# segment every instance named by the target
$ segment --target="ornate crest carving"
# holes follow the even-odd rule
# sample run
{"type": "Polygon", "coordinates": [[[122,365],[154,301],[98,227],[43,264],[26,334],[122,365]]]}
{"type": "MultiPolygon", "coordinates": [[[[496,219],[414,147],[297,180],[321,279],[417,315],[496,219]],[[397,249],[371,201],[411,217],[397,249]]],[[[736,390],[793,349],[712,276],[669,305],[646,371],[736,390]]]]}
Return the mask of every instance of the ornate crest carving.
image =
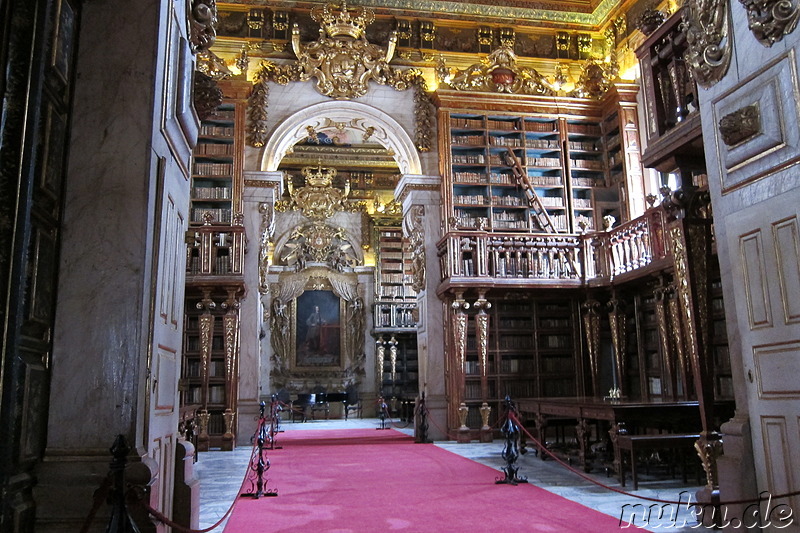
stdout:
{"type": "Polygon", "coordinates": [[[343,228],[330,226],[320,221],[315,221],[294,230],[287,241],[280,250],[279,259],[280,263],[287,266],[293,267],[297,270],[303,270],[307,263],[324,263],[331,269],[340,271],[360,264],[354,246],[347,237],[343,228]]]}
{"type": "Polygon", "coordinates": [[[739,144],[751,138],[761,132],[761,126],[759,106],[756,103],[737,110],[722,117],[719,122],[720,137],[727,146],[731,147],[739,144]]]}
{"type": "Polygon", "coordinates": [[[281,202],[275,207],[281,211],[293,209],[300,209],[306,217],[316,220],[323,220],[329,218],[338,211],[349,210],[345,202],[350,190],[349,182],[346,182],[344,190],[333,187],[332,182],[337,173],[335,168],[324,167],[320,165],[316,167],[304,167],[301,171],[305,178],[306,186],[295,190],[290,178],[286,184],[292,199],[288,202],[281,202]]]}
{"type": "Polygon", "coordinates": [[[213,45],[216,38],[217,12],[216,4],[215,0],[187,0],[187,10],[190,47],[193,53],[196,53],[207,50],[213,45]]]}
{"type": "Polygon", "coordinates": [[[612,55],[612,62],[602,62],[592,59],[587,60],[582,67],[581,75],[574,90],[569,93],[569,96],[583,98],[600,98],[611,87],[618,76],[618,65],[612,55]]]}
{"type": "Polygon", "coordinates": [[[790,0],[739,0],[747,12],[749,28],[760,43],[768,47],[777,42],[790,33],[796,28],[800,12],[797,3],[790,0]]]}
{"type": "Polygon", "coordinates": [[[684,5],[682,28],[687,40],[687,48],[683,58],[690,67],[695,80],[702,88],[710,88],[722,79],[727,71],[731,60],[730,23],[727,0],[687,0],[684,5]]]}
{"type": "Polygon", "coordinates": [[[394,53],[396,38],[395,34],[391,35],[387,50],[368,42],[365,36],[365,29],[374,19],[374,12],[361,7],[351,13],[347,8],[346,1],[342,1],[339,13],[334,13],[332,8],[335,4],[327,4],[315,7],[311,12],[312,19],[320,24],[322,36],[316,41],[301,46],[299,27],[295,24],[292,31],[292,47],[297,57],[301,80],[306,80],[313,77],[317,79],[317,90],[322,94],[335,98],[355,98],[366,94],[369,79],[381,80],[394,53]]]}
{"type": "Polygon", "coordinates": [[[447,67],[444,60],[440,58],[437,68],[437,77],[440,83],[456,90],[463,91],[480,91],[538,95],[556,95],[556,90],[545,78],[534,69],[517,66],[517,56],[509,45],[501,45],[480,62],[472,65],[463,70],[454,70],[447,67]]]}

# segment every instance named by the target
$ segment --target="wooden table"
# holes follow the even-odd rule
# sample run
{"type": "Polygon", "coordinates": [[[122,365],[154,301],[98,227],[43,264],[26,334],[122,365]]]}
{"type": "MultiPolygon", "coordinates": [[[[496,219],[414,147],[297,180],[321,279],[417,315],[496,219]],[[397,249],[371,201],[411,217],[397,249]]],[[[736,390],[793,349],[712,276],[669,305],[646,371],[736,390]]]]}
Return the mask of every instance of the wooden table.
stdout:
{"type": "MultiPolygon", "coordinates": [[[[698,401],[651,400],[647,401],[631,400],[614,400],[590,397],[570,397],[566,398],[527,398],[515,400],[522,420],[533,420],[535,426],[533,434],[543,444],[549,419],[574,419],[579,450],[579,462],[585,471],[589,471],[588,459],[592,456],[588,445],[591,432],[590,421],[606,421],[609,425],[609,439],[614,449],[614,470],[619,473],[617,441],[620,431],[631,433],[643,432],[648,429],[676,433],[698,433],[701,429],[698,401]]],[[[545,458],[542,452],[539,457],[545,458]]]]}

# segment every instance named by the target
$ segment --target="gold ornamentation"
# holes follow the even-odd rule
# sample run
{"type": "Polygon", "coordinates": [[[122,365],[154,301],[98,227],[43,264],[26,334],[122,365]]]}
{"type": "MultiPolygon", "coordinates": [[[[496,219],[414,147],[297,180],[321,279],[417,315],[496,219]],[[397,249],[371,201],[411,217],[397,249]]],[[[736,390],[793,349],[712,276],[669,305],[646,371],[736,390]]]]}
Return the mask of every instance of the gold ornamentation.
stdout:
{"type": "Polygon", "coordinates": [[[535,69],[516,66],[517,58],[511,47],[502,45],[491,52],[487,58],[462,70],[453,70],[447,67],[443,58],[440,58],[437,68],[437,76],[440,83],[458,91],[483,91],[522,94],[537,95],[555,95],[557,90],[540,74],[535,69]]]}
{"type": "Polygon", "coordinates": [[[269,250],[274,232],[275,217],[273,208],[271,203],[265,202],[261,202],[258,207],[261,214],[261,226],[259,252],[259,290],[263,295],[269,292],[268,274],[269,262],[269,250]]]}
{"type": "Polygon", "coordinates": [[[493,32],[492,28],[483,26],[478,28],[476,35],[477,35],[477,41],[480,46],[491,46],[493,43],[493,32]]]}
{"type": "Polygon", "coordinates": [[[298,59],[298,65],[301,81],[316,78],[316,88],[321,94],[335,98],[356,98],[366,94],[369,80],[374,79],[378,81],[385,79],[384,71],[390,69],[388,64],[394,53],[397,38],[395,32],[390,36],[388,48],[384,49],[368,42],[365,36],[365,29],[374,19],[374,13],[362,7],[351,14],[343,0],[339,14],[334,14],[331,8],[334,4],[329,3],[312,9],[311,15],[313,20],[320,23],[322,30],[320,38],[316,41],[301,46],[299,25],[295,24],[292,30],[292,47],[298,59]]]}
{"type": "Polygon", "coordinates": [[[266,142],[268,135],[268,124],[267,126],[268,114],[267,110],[269,103],[269,78],[263,68],[256,73],[254,82],[251,93],[248,98],[247,119],[247,139],[251,146],[256,147],[262,147],[266,142]]]}
{"type": "Polygon", "coordinates": [[[403,221],[404,231],[409,240],[410,250],[412,258],[411,270],[412,276],[411,284],[413,289],[418,293],[425,289],[426,284],[425,251],[425,233],[423,223],[425,208],[421,205],[413,205],[409,211],[403,221]]]}
{"type": "MultiPolygon", "coordinates": [[[[209,441],[208,427],[210,418],[210,414],[207,410],[203,409],[198,412],[197,416],[198,420],[198,439],[201,443],[209,441]]],[[[204,448],[207,450],[207,443],[204,448]]]]}
{"type": "Polygon", "coordinates": [[[583,318],[589,359],[593,393],[595,397],[600,397],[599,384],[599,366],[600,318],[599,310],[601,304],[596,300],[588,300],[582,304],[585,311],[583,318]]]}
{"type": "MultiPolygon", "coordinates": [[[[489,342],[488,338],[489,332],[489,316],[486,311],[491,308],[491,303],[486,300],[482,292],[474,305],[478,312],[475,318],[477,327],[478,349],[481,376],[486,377],[488,370],[488,347],[489,342]]],[[[483,394],[488,393],[488,391],[481,390],[483,394]]]]}
{"type": "Polygon", "coordinates": [[[568,96],[582,98],[591,98],[598,99],[603,96],[612,85],[618,76],[618,65],[613,54],[610,62],[603,62],[593,59],[589,59],[583,64],[580,77],[576,85],[574,90],[570,92],[568,96]]]}
{"type": "Polygon", "coordinates": [[[706,487],[713,490],[719,487],[717,460],[723,453],[723,442],[719,439],[719,434],[706,432],[702,432],[699,439],[695,443],[695,448],[701,460],[701,463],[706,474],[706,487]]]}
{"type": "Polygon", "coordinates": [[[431,150],[433,135],[433,107],[424,78],[419,73],[412,81],[415,91],[414,95],[415,133],[415,145],[419,152],[427,152],[431,150]]]}
{"type": "Polygon", "coordinates": [[[187,0],[187,8],[190,48],[194,54],[207,50],[214,44],[216,36],[217,14],[217,9],[215,0],[187,0]]]}
{"type": "Polygon", "coordinates": [[[223,414],[224,423],[225,427],[225,432],[223,438],[227,440],[232,440],[234,436],[233,433],[233,427],[236,413],[229,408],[228,407],[223,414]]]}
{"type": "Polygon", "coordinates": [[[346,182],[344,190],[333,187],[332,183],[337,174],[336,168],[318,166],[316,167],[304,167],[300,170],[305,178],[306,185],[295,191],[291,179],[287,180],[287,187],[291,196],[290,208],[296,208],[301,210],[305,216],[314,220],[322,220],[330,218],[338,211],[345,211],[345,199],[350,194],[349,181],[346,182]]]}
{"type": "Polygon", "coordinates": [[[279,260],[281,264],[293,267],[297,270],[303,270],[308,262],[324,263],[332,269],[341,271],[358,265],[359,261],[352,244],[347,237],[344,228],[330,226],[320,221],[314,221],[293,231],[288,240],[281,249],[279,255],[279,260]]]}
{"type": "Polygon", "coordinates": [[[469,429],[466,424],[469,409],[463,401],[459,406],[458,410],[460,427],[459,428],[460,431],[465,431],[469,429]]]}
{"type": "Polygon", "coordinates": [[[483,431],[487,431],[491,429],[489,425],[489,417],[491,412],[491,408],[487,402],[483,402],[480,408],[480,412],[482,421],[482,425],[481,430],[483,431]]]}
{"type": "Polygon", "coordinates": [[[624,303],[616,297],[609,301],[608,305],[610,309],[609,316],[609,321],[615,355],[615,367],[617,383],[617,387],[624,395],[626,392],[626,383],[627,369],[625,348],[626,344],[626,335],[627,317],[624,310],[624,303]]]}
{"type": "Polygon", "coordinates": [[[460,370],[464,375],[466,372],[466,348],[467,326],[467,316],[465,311],[470,307],[470,304],[463,300],[462,295],[458,294],[456,298],[451,304],[454,311],[454,325],[453,329],[454,335],[454,341],[456,349],[456,359],[460,370]]]}
{"type": "Polygon", "coordinates": [[[761,132],[761,127],[760,112],[758,102],[754,104],[744,107],[722,117],[719,122],[719,127],[720,137],[727,146],[732,147],[738,145],[755,136],[761,132]]]}
{"type": "Polygon", "coordinates": [[[379,337],[376,343],[377,347],[376,352],[377,378],[377,386],[379,391],[382,387],[383,381],[383,370],[384,366],[385,354],[386,349],[382,337],[379,337]]]}
{"type": "Polygon", "coordinates": [[[239,302],[235,300],[235,295],[229,293],[229,297],[221,306],[228,309],[223,318],[224,348],[225,350],[225,399],[226,407],[230,409],[234,407],[234,395],[233,384],[235,380],[235,374],[236,352],[239,344],[238,339],[239,331],[238,314],[239,302]]]}
{"type": "Polygon", "coordinates": [[[684,55],[684,59],[691,69],[695,81],[702,87],[707,89],[713,86],[723,78],[727,71],[731,60],[730,24],[728,8],[728,2],[724,0],[686,0],[684,7],[682,29],[687,41],[687,48],[684,55]]]}
{"type": "MultiPolygon", "coordinates": [[[[270,329],[271,335],[270,340],[273,351],[272,358],[271,373],[279,375],[287,375],[289,371],[288,353],[288,344],[290,341],[290,320],[288,306],[286,302],[281,301],[278,297],[274,297],[271,302],[270,325],[270,329]]],[[[277,294],[280,290],[280,286],[273,288],[272,293],[277,294]]]]}
{"type": "Polygon", "coordinates": [[[748,26],[758,41],[765,46],[770,47],[775,43],[780,41],[796,28],[800,12],[797,3],[790,0],[739,0],[745,8],[748,16],[748,26]]]}
{"type": "MultiPolygon", "coordinates": [[[[420,21],[420,35],[422,42],[428,44],[432,44],[435,39],[436,28],[435,27],[435,23],[430,21],[420,21]]],[[[431,46],[427,46],[427,48],[431,48],[431,46]]]]}
{"type": "Polygon", "coordinates": [[[498,36],[501,46],[506,46],[512,48],[514,47],[516,40],[515,30],[512,28],[500,28],[499,31],[499,36],[498,36]]]}

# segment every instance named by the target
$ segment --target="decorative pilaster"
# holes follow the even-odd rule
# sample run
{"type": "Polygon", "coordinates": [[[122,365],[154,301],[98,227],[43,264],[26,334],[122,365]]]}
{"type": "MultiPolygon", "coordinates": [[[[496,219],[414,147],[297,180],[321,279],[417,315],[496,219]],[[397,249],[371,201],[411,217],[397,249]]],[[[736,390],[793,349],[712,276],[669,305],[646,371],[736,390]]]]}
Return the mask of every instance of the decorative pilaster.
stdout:
{"type": "Polygon", "coordinates": [[[458,405],[465,399],[466,395],[465,387],[466,383],[466,354],[467,332],[467,316],[466,311],[471,306],[463,299],[463,292],[458,292],[451,305],[453,310],[452,319],[453,344],[454,348],[455,364],[453,368],[458,389],[454,391],[450,391],[450,401],[451,405],[458,405]]]}
{"type": "Polygon", "coordinates": [[[714,390],[713,383],[714,361],[710,344],[711,334],[709,327],[710,307],[708,270],[711,254],[711,235],[710,198],[708,192],[700,191],[693,187],[684,186],[684,190],[676,191],[664,204],[671,217],[668,228],[675,269],[676,293],[681,322],[686,335],[686,345],[699,407],[702,430],[695,447],[700,457],[707,476],[706,492],[715,506],[719,500],[716,459],[722,453],[719,433],[714,430],[714,390]]]}
{"type": "Polygon", "coordinates": [[[583,318],[589,361],[590,374],[592,391],[593,397],[598,397],[602,396],[599,384],[599,355],[600,321],[600,304],[597,300],[591,299],[581,304],[585,311],[583,318]]]}
{"type": "Polygon", "coordinates": [[[485,291],[480,291],[478,300],[473,304],[474,308],[478,310],[476,317],[477,344],[479,359],[479,369],[481,381],[481,397],[484,401],[488,400],[489,395],[488,376],[488,344],[489,322],[489,316],[486,311],[491,307],[491,303],[485,299],[485,291]]]}
{"type": "Polygon", "coordinates": [[[230,289],[226,300],[222,304],[223,309],[227,310],[223,318],[224,347],[225,351],[225,411],[223,415],[225,422],[225,432],[222,437],[222,449],[229,451],[235,447],[235,433],[234,422],[238,396],[237,386],[238,370],[239,334],[239,302],[236,296],[238,289],[230,289]]]}

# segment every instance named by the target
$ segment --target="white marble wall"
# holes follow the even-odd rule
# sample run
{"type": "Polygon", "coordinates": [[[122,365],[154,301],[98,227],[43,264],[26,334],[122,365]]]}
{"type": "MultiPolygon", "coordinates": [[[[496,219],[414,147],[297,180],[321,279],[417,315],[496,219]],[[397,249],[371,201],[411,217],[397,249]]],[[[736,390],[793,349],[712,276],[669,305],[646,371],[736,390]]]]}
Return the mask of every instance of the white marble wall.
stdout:
{"type": "MultiPolygon", "coordinates": [[[[118,433],[126,436],[137,460],[128,474],[150,484],[150,504],[171,515],[177,424],[177,383],[181,350],[185,256],[182,246],[189,199],[188,158],[196,136],[197,120],[186,101],[177,102],[178,86],[193,70],[193,58],[187,47],[185,5],[171,1],[149,0],[134,4],[83,3],[66,190],[52,359],[52,373],[46,455],[38,471],[36,531],[78,531],[91,505],[93,492],[103,483],[111,457],[108,450],[118,433]]],[[[94,521],[97,529],[103,526],[105,507],[94,521]]]]}
{"type": "Polygon", "coordinates": [[[419,391],[425,393],[429,419],[428,439],[447,440],[447,407],[445,379],[444,313],[441,301],[435,291],[441,281],[439,261],[436,244],[442,237],[441,210],[441,178],[437,176],[403,176],[395,191],[396,197],[403,198],[403,214],[407,215],[413,206],[422,206],[424,210],[422,224],[424,231],[425,269],[425,288],[418,293],[417,302],[419,313],[417,336],[419,376],[419,391]]]}

